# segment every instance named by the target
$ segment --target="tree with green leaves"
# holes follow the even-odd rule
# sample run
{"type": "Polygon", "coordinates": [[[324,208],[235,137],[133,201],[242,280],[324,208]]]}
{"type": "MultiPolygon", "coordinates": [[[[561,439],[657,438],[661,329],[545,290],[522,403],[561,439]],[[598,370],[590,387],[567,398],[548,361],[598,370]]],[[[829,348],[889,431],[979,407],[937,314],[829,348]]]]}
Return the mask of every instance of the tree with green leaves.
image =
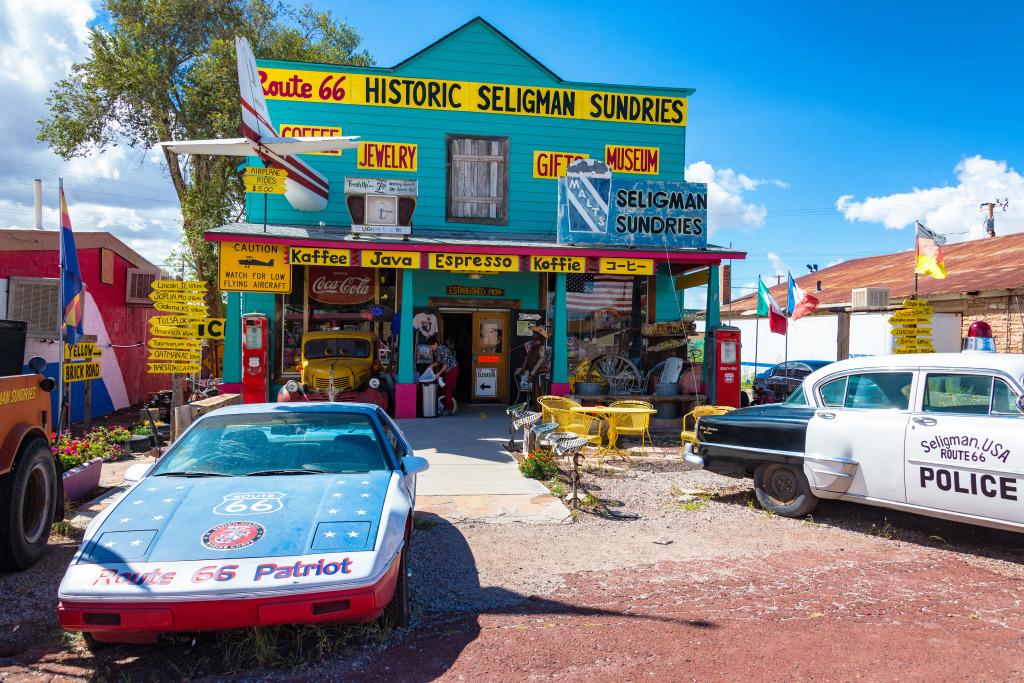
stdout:
{"type": "MultiPolygon", "coordinates": [[[[65,159],[87,156],[120,144],[147,150],[160,141],[238,137],[241,119],[234,36],[245,36],[258,57],[316,63],[367,66],[374,62],[366,51],[357,51],[361,38],[348,24],[307,5],[299,9],[266,0],[105,0],[102,7],[104,20],[91,28],[88,60],[73,66],[71,74],[55,85],[46,101],[51,115],[40,121],[38,138],[65,159]]],[[[213,244],[204,240],[205,231],[241,219],[245,189],[237,170],[242,158],[176,154],[164,149],[168,172],[180,202],[183,219],[180,258],[195,277],[210,282],[207,301],[214,316],[222,309],[216,288],[217,256],[213,244]]]]}

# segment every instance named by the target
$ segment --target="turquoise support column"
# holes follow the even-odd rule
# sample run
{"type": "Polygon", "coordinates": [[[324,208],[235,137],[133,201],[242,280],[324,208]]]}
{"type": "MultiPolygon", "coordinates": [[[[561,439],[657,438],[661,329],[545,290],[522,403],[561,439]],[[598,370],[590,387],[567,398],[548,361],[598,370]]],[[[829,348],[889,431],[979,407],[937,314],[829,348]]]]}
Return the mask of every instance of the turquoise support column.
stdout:
{"type": "Polygon", "coordinates": [[[225,308],[225,336],[222,387],[221,391],[225,393],[241,393],[241,300],[242,294],[237,292],[228,292],[225,308]]]}
{"type": "Polygon", "coordinates": [[[414,359],[413,302],[413,277],[414,269],[404,269],[402,273],[402,280],[400,312],[399,368],[396,390],[396,401],[395,412],[396,418],[415,418],[417,405],[414,377],[415,364],[414,359]]]}
{"type": "Polygon", "coordinates": [[[556,279],[555,304],[553,314],[553,352],[551,373],[552,373],[551,393],[558,396],[569,394],[570,388],[568,383],[567,360],[567,312],[566,289],[566,273],[557,273],[556,279]]]}
{"type": "Polygon", "coordinates": [[[710,266],[707,289],[706,326],[704,354],[704,379],[709,405],[717,405],[717,388],[716,379],[713,375],[711,359],[717,350],[712,339],[707,332],[721,324],[720,309],[719,272],[719,266],[710,266]]]}

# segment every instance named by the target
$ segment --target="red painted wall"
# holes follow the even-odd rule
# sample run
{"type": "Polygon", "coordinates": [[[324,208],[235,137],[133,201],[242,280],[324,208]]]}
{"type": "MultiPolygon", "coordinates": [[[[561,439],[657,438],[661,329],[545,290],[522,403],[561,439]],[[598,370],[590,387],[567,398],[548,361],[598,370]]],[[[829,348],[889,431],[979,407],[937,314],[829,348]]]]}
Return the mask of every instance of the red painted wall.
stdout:
{"type": "MultiPolygon", "coordinates": [[[[135,405],[147,400],[151,392],[170,388],[171,375],[147,373],[146,345],[149,318],[158,313],[151,307],[126,305],[127,269],[135,266],[114,252],[114,284],[101,284],[101,248],[77,249],[81,273],[89,294],[95,301],[113,345],[126,348],[102,349],[104,354],[115,353],[122,373],[130,404],[135,405]]],[[[59,271],[59,252],[55,250],[42,251],[0,251],[0,277],[7,278],[14,276],[55,278],[59,271]]]]}

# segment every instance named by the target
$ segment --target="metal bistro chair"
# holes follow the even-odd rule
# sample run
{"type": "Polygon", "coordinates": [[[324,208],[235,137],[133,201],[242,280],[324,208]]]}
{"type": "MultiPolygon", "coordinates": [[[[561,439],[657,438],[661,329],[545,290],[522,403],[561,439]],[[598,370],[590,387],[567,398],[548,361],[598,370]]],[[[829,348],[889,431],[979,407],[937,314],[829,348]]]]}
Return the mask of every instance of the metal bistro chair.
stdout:
{"type": "Polygon", "coordinates": [[[601,420],[594,416],[565,409],[552,409],[552,420],[558,424],[559,431],[570,432],[578,436],[587,438],[590,443],[596,446],[600,445],[602,437],[601,430],[601,420]],[[597,427],[596,433],[591,433],[595,423],[597,427]]]}
{"type": "Polygon", "coordinates": [[[697,423],[702,416],[709,415],[721,415],[734,409],[728,406],[722,406],[702,405],[694,408],[691,412],[686,414],[683,419],[683,430],[681,433],[681,439],[683,447],[681,450],[680,460],[683,458],[683,452],[686,443],[690,443],[695,446],[697,445],[696,431],[697,427],[697,423]],[[692,420],[692,428],[688,430],[687,425],[690,420],[692,420]]]}
{"type": "MultiPolygon", "coordinates": [[[[615,422],[616,430],[619,435],[641,435],[641,455],[646,455],[645,439],[653,445],[653,441],[649,432],[650,413],[637,413],[631,414],[611,415],[615,422]]],[[[653,410],[653,404],[639,400],[623,400],[611,403],[608,407],[615,408],[619,407],[626,408],[641,408],[653,410]]]]}
{"type": "Polygon", "coordinates": [[[518,448],[515,439],[515,433],[519,428],[524,428],[524,443],[526,440],[526,429],[535,424],[541,419],[541,413],[527,410],[527,403],[522,403],[507,407],[507,413],[510,419],[510,429],[509,427],[510,441],[506,444],[506,448],[511,452],[515,452],[518,448]]]}
{"type": "Polygon", "coordinates": [[[572,503],[574,510],[579,510],[580,500],[578,494],[581,475],[581,464],[585,448],[590,442],[586,437],[575,437],[558,440],[552,448],[552,452],[555,457],[572,458],[572,495],[568,502],[572,503]]]}
{"type": "Polygon", "coordinates": [[[571,407],[578,407],[580,404],[573,400],[560,396],[546,395],[538,398],[537,403],[542,407],[542,420],[546,423],[553,422],[553,410],[567,409],[571,407]]]}

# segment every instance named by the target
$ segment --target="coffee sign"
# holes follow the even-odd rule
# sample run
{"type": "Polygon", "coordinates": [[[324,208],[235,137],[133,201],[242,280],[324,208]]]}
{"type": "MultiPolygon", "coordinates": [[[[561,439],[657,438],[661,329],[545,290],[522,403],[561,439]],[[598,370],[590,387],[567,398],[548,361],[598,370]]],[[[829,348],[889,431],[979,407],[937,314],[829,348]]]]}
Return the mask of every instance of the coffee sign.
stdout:
{"type": "Polygon", "coordinates": [[[332,267],[310,266],[308,279],[309,297],[319,302],[331,304],[360,304],[375,298],[375,280],[373,268],[349,267],[332,267]]]}

